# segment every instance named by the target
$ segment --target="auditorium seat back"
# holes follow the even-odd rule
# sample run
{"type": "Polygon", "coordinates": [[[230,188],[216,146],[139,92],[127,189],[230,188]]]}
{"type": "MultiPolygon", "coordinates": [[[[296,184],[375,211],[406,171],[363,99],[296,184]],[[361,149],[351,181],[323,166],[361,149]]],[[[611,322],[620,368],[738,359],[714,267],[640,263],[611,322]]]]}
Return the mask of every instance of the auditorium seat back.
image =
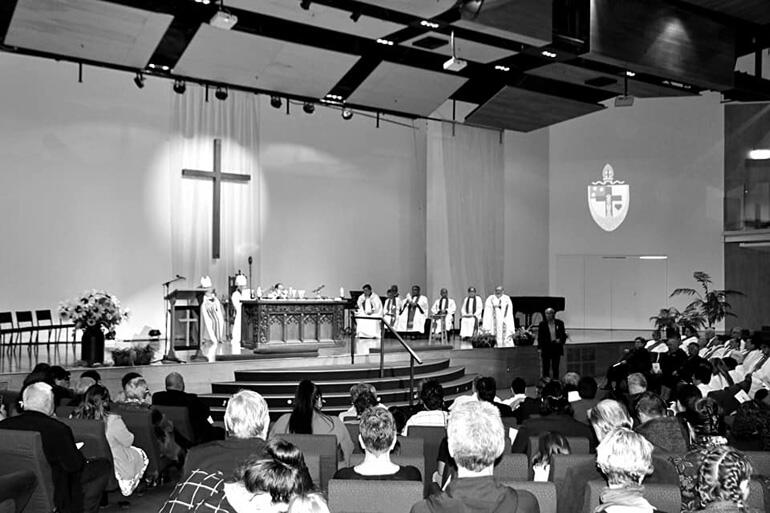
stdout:
{"type": "Polygon", "coordinates": [[[515,489],[529,492],[533,494],[537,500],[539,505],[539,509],[541,513],[553,512],[557,512],[557,493],[554,483],[548,482],[537,482],[522,480],[524,481],[505,481],[505,485],[515,489]]]}
{"type": "Polygon", "coordinates": [[[363,454],[363,450],[360,445],[358,438],[360,431],[360,427],[358,422],[345,422],[344,424],[348,431],[353,442],[354,446],[353,452],[363,454]]]}
{"type": "Polygon", "coordinates": [[[46,460],[42,445],[42,440],[39,433],[30,431],[4,430],[0,434],[0,473],[4,474],[14,472],[23,469],[32,471],[35,475],[38,484],[29,501],[25,511],[44,513],[54,512],[54,488],[50,466],[46,460]]]}
{"type": "Polygon", "coordinates": [[[755,475],[766,477],[770,477],[770,452],[764,451],[745,451],[744,453],[751,463],[754,476],[755,475]]]}
{"type": "Polygon", "coordinates": [[[502,457],[498,463],[494,466],[494,476],[501,481],[526,481],[530,479],[530,467],[528,459],[525,454],[512,454],[509,450],[503,453],[502,457]]]}
{"type": "Polygon", "coordinates": [[[200,442],[197,438],[190,419],[189,409],[185,406],[175,406],[153,405],[153,408],[163,413],[167,418],[173,422],[174,427],[177,432],[194,445],[200,442]]]}
{"type": "Polygon", "coordinates": [[[64,419],[68,418],[74,411],[76,407],[67,405],[61,405],[55,408],[55,414],[58,419],[64,419]]]}
{"type": "Polygon", "coordinates": [[[320,468],[318,481],[316,483],[320,486],[322,490],[327,490],[328,482],[336,472],[338,467],[338,457],[337,440],[334,435],[285,434],[278,434],[275,438],[284,440],[293,444],[299,448],[305,456],[310,455],[318,455],[320,468]]]}
{"type": "Polygon", "coordinates": [[[437,467],[437,459],[441,442],[446,435],[446,428],[438,426],[410,426],[408,432],[408,438],[413,438],[422,439],[423,443],[424,469],[423,479],[425,484],[424,491],[427,497],[431,486],[431,478],[437,467]]]}
{"type": "MultiPolygon", "coordinates": [[[[69,426],[76,441],[85,443],[80,451],[86,458],[93,459],[100,458],[108,460],[114,470],[114,465],[113,456],[105,435],[105,425],[103,421],[93,420],[60,418],[58,420],[69,426]]],[[[114,472],[110,476],[107,486],[107,490],[116,490],[119,486],[116,478],[114,472]]]]}
{"type": "Polygon", "coordinates": [[[424,441],[422,438],[412,437],[405,437],[398,435],[398,443],[391,456],[399,455],[402,456],[424,458],[424,441]]]}
{"type": "Polygon", "coordinates": [[[556,483],[557,487],[564,479],[569,468],[595,462],[595,456],[588,454],[571,454],[569,455],[554,455],[550,471],[549,481],[556,483]]]}
{"type": "Polygon", "coordinates": [[[412,506],[423,499],[423,486],[421,482],[415,481],[386,481],[364,480],[341,480],[333,479],[329,481],[328,502],[329,509],[333,513],[409,513],[412,506]]]}
{"type": "Polygon", "coordinates": [[[155,434],[152,422],[152,411],[149,409],[141,409],[121,406],[119,403],[111,405],[111,412],[121,416],[127,428],[134,436],[134,445],[145,452],[149,461],[146,472],[148,476],[158,475],[163,469],[163,464],[159,442],[155,434]]]}

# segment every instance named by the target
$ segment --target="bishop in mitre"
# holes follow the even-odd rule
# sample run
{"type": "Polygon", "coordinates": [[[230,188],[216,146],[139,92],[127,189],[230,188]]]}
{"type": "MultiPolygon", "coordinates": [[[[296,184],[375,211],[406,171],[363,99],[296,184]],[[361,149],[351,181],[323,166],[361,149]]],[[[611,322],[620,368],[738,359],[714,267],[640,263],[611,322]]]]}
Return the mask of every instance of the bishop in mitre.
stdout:
{"type": "Polygon", "coordinates": [[[210,276],[203,276],[200,281],[201,287],[206,289],[202,301],[200,311],[200,315],[203,327],[200,335],[200,349],[202,353],[210,362],[214,361],[218,344],[224,340],[225,334],[225,323],[222,306],[215,293],[210,276]]]}
{"type": "Polygon", "coordinates": [[[388,289],[386,298],[383,309],[383,320],[389,325],[395,327],[402,305],[402,301],[399,295],[397,286],[393,285],[388,289]]]}
{"type": "Polygon", "coordinates": [[[367,284],[363,286],[363,293],[357,298],[356,327],[356,336],[359,338],[380,338],[380,319],[383,314],[383,305],[378,295],[372,292],[372,286],[367,284]],[[370,319],[366,317],[375,317],[378,319],[370,319]]]}
{"type": "Polygon", "coordinates": [[[431,308],[431,313],[434,318],[432,325],[432,330],[434,334],[440,334],[452,330],[454,326],[454,317],[456,310],[456,304],[454,299],[448,297],[448,292],[446,288],[440,289],[440,297],[434,303],[431,308]]]}
{"type": "Polygon", "coordinates": [[[408,332],[413,334],[424,333],[425,329],[425,322],[427,318],[429,310],[429,305],[428,298],[420,293],[421,289],[416,285],[412,287],[411,293],[407,295],[400,310],[396,328],[400,332],[408,332]]]}
{"type": "Polygon", "coordinates": [[[243,299],[249,299],[250,292],[246,291],[247,281],[246,276],[242,274],[238,274],[235,278],[235,284],[236,288],[231,295],[231,303],[234,309],[235,313],[234,321],[232,327],[231,350],[233,354],[240,354],[241,344],[242,304],[241,303],[243,299]]]}
{"type": "Polygon", "coordinates": [[[484,305],[484,301],[479,295],[478,297],[475,287],[468,287],[468,295],[463,301],[461,309],[460,334],[461,339],[473,337],[477,334],[481,323],[484,305]]]}
{"type": "Polygon", "coordinates": [[[484,309],[482,330],[486,333],[493,334],[496,338],[498,347],[513,345],[513,334],[515,330],[513,315],[513,306],[509,297],[503,293],[503,287],[497,287],[494,294],[489,296],[485,303],[484,309]]]}

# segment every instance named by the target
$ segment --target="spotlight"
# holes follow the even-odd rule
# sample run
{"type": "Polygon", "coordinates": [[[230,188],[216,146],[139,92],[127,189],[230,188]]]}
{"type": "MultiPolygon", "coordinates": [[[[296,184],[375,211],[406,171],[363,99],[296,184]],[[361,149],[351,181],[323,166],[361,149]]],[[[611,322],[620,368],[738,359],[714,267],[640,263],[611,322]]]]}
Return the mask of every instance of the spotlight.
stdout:
{"type": "Polygon", "coordinates": [[[342,118],[345,120],[349,120],[353,117],[353,113],[351,110],[347,109],[343,109],[341,113],[342,118]]]}
{"type": "Polygon", "coordinates": [[[300,7],[305,10],[309,10],[311,4],[311,0],[301,0],[300,3],[300,7]]]}
{"type": "Polygon", "coordinates": [[[473,19],[478,17],[484,4],[484,0],[464,0],[459,2],[459,6],[461,14],[461,16],[464,15],[473,19]]]}
{"type": "Polygon", "coordinates": [[[138,72],[133,80],[136,86],[140,89],[144,87],[144,83],[145,79],[142,74],[141,72],[138,72]]]}
{"type": "Polygon", "coordinates": [[[357,22],[361,16],[361,12],[359,11],[354,11],[350,13],[350,18],[353,22],[357,22]]]}
{"type": "Polygon", "coordinates": [[[173,91],[178,94],[184,94],[186,90],[186,85],[184,81],[180,80],[175,80],[174,83],[173,87],[173,91]]]}
{"type": "Polygon", "coordinates": [[[282,105],[282,101],[280,97],[276,96],[272,96],[271,95],[270,104],[273,108],[280,109],[282,105]]]}
{"type": "Polygon", "coordinates": [[[303,105],[303,111],[308,114],[313,114],[315,109],[315,105],[314,104],[309,102],[305,102],[303,105]]]}
{"type": "Polygon", "coordinates": [[[218,86],[215,92],[215,97],[219,100],[223,101],[227,99],[228,95],[228,93],[227,88],[219,87],[218,86]]]}

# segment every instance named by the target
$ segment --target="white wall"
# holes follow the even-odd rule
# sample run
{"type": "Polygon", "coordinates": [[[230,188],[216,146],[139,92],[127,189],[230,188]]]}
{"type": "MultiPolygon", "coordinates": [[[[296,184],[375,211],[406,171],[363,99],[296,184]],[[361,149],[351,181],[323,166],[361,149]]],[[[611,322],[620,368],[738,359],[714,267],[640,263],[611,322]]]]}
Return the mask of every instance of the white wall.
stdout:
{"type": "MultiPolygon", "coordinates": [[[[549,159],[550,214],[549,229],[551,293],[557,294],[571,287],[561,287],[559,281],[565,282],[564,271],[560,279],[556,263],[566,256],[611,255],[668,255],[667,270],[649,270],[656,279],[636,280],[626,287],[646,286],[660,288],[659,274],[667,272],[667,289],[693,286],[692,273],[699,270],[709,273],[720,289],[724,282],[723,250],[721,237],[723,222],[723,111],[718,94],[692,98],[638,100],[632,108],[613,108],[551,127],[549,159]],[[605,232],[595,224],[588,210],[586,186],[601,179],[601,170],[606,162],[614,167],[616,179],[626,181],[630,186],[630,208],[624,223],[613,232],[605,232]]],[[[609,280],[610,267],[607,271],[585,272],[585,304],[577,297],[567,297],[567,320],[571,308],[597,304],[590,290],[602,295],[599,276],[609,280]]],[[[611,313],[604,309],[589,315],[597,325],[585,326],[592,328],[611,327],[611,313]]],[[[646,318],[667,304],[654,304],[650,299],[637,306],[640,320],[646,318]]],[[[665,294],[644,289],[638,292],[666,301],[665,294]]],[[[619,326],[615,328],[646,328],[650,325],[619,326]]]]}

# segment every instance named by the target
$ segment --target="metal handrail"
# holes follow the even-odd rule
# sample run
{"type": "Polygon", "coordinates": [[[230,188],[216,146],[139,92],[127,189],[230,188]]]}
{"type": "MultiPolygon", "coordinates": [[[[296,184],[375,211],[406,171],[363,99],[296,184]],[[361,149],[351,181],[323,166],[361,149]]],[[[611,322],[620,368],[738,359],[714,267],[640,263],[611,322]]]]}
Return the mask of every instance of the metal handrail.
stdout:
{"type": "MultiPolygon", "coordinates": [[[[351,335],[351,364],[354,364],[355,344],[355,319],[362,319],[377,320],[389,330],[407,351],[410,356],[410,370],[409,393],[409,405],[412,406],[414,398],[414,361],[421,365],[423,361],[392,326],[381,317],[359,316],[353,316],[354,322],[351,335]]],[[[384,337],[380,337],[380,354],[379,377],[384,378],[384,356],[385,352],[384,337]]],[[[384,331],[380,333],[384,336],[384,331]]]]}

